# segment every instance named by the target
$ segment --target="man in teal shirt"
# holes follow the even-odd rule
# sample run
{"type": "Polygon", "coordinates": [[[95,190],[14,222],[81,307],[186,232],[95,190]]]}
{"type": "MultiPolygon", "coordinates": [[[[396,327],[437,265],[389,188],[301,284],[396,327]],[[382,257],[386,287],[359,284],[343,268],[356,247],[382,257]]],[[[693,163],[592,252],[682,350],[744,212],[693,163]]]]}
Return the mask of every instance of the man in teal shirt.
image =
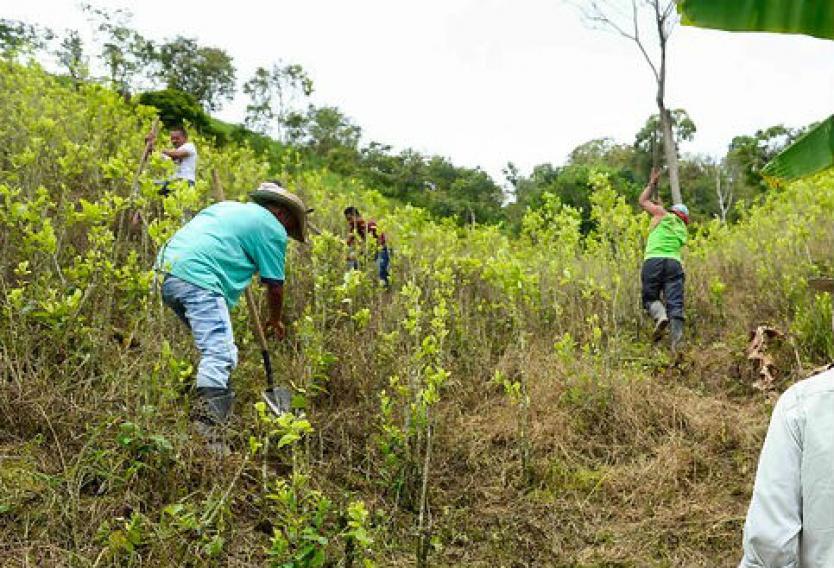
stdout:
{"type": "Polygon", "coordinates": [[[275,183],[265,183],[249,195],[254,203],[220,202],[204,209],[185,225],[164,245],[157,258],[157,267],[165,273],[162,289],[163,300],[189,328],[201,354],[196,383],[198,402],[195,423],[202,432],[209,433],[211,427],[226,422],[234,397],[229,381],[230,374],[237,364],[237,351],[228,309],[235,306],[256,271],[266,288],[270,314],[266,325],[277,339],[283,339],[285,331],[281,318],[282,313],[285,254],[288,235],[302,243],[305,239],[307,210],[300,198],[275,183]]]}
{"type": "Polygon", "coordinates": [[[641,274],[643,305],[655,322],[654,339],[659,340],[667,326],[671,326],[671,334],[672,351],[676,351],[683,335],[684,313],[684,286],[685,276],[681,261],[681,250],[688,240],[687,227],[689,223],[688,208],[682,204],[675,204],[669,212],[661,205],[652,201],[651,196],[658,184],[660,173],[659,169],[653,169],[649,183],[639,197],[639,205],[652,216],[650,231],[647,242],[641,274]],[[661,302],[661,291],[665,297],[666,305],[661,302]]]}

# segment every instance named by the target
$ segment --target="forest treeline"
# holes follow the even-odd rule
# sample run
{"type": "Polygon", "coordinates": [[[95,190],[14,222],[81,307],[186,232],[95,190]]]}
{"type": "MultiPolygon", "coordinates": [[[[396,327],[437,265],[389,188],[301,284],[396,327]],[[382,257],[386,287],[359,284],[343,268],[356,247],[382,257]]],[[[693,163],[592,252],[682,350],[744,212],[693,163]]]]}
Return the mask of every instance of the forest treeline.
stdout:
{"type": "MultiPolygon", "coordinates": [[[[0,19],[0,50],[6,59],[37,60],[77,87],[82,82],[100,82],[120,92],[125,98],[156,107],[167,127],[185,123],[220,143],[248,143],[277,170],[289,153],[296,153],[296,168],[313,170],[324,167],[338,174],[358,178],[388,197],[429,210],[437,216],[453,218],[459,223],[501,224],[518,234],[525,210],[542,208],[552,196],[580,212],[584,235],[593,227],[590,203],[593,171],[609,173],[614,189],[633,204],[653,165],[663,166],[662,133],[658,115],[649,117],[630,143],[600,137],[577,146],[564,161],[539,164],[526,175],[510,160],[503,171],[504,179],[497,181],[481,168],[456,165],[449,157],[422,153],[412,149],[397,150],[383,142],[366,140],[361,127],[337,106],[312,104],[315,82],[301,65],[280,60],[256,70],[251,77],[240,77],[233,58],[221,47],[201,45],[195,38],[179,36],[162,40],[150,39],[132,27],[130,12],[84,5],[94,40],[85,44],[81,30],[57,31],[20,21],[0,19]],[[241,124],[228,124],[210,116],[240,93],[247,98],[246,116],[241,124]]],[[[717,218],[724,222],[735,222],[749,205],[760,202],[769,188],[760,172],[766,163],[807,129],[779,125],[734,137],[722,158],[679,152],[682,192],[696,222],[717,218]]],[[[691,142],[697,134],[696,124],[683,108],[672,111],[677,143],[691,142]]]]}

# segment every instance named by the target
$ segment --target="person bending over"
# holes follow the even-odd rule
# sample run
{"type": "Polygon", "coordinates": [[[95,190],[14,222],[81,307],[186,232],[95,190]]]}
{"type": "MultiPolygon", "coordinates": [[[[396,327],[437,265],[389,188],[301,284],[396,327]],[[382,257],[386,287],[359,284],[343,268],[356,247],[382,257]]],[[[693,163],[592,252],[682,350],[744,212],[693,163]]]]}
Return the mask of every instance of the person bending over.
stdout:
{"type": "Polygon", "coordinates": [[[286,247],[288,236],[300,242],[305,242],[307,209],[299,197],[274,183],[263,183],[250,195],[252,203],[224,201],[203,209],[164,245],[157,258],[157,269],[164,273],[162,296],[164,302],[190,330],[201,356],[196,377],[197,410],[193,418],[198,431],[210,438],[213,427],[226,423],[234,397],[230,383],[230,374],[237,364],[237,354],[230,317],[230,311],[257,271],[266,289],[269,306],[267,326],[275,338],[282,340],[286,331],[281,320],[286,247]]]}

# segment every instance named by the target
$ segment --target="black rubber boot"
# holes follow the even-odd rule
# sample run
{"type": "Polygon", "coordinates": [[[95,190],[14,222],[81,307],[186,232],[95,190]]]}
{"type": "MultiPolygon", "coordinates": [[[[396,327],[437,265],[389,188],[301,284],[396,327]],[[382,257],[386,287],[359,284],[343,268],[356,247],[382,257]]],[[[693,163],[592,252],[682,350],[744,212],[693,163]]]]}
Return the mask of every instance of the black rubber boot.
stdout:
{"type": "Polygon", "coordinates": [[[670,325],[671,347],[673,354],[677,354],[677,353],[681,346],[683,337],[684,320],[677,318],[672,318],[670,325]]]}
{"type": "Polygon", "coordinates": [[[225,428],[229,418],[234,400],[234,393],[229,389],[205,387],[196,388],[197,399],[194,406],[192,416],[192,424],[196,432],[206,439],[209,450],[220,455],[228,455],[230,450],[223,440],[225,428]]]}

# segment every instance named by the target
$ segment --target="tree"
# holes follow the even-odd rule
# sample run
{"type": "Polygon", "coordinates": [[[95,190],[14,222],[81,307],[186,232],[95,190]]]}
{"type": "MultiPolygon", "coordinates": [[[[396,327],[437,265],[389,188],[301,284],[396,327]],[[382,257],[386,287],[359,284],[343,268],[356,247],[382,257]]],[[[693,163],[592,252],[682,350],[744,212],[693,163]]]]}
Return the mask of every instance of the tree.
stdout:
{"type": "Polygon", "coordinates": [[[666,105],[665,97],[667,65],[667,42],[677,22],[676,4],[674,0],[598,0],[590,0],[583,9],[586,18],[593,24],[612,31],[634,42],[650,68],[656,83],[656,98],[663,135],[663,146],[669,170],[670,183],[674,203],[682,203],[680,188],[677,149],[673,132],[673,119],[666,105]],[[643,34],[643,20],[649,16],[653,22],[653,34],[657,43],[658,53],[652,54],[643,34]]]}
{"type": "Polygon", "coordinates": [[[332,150],[339,147],[356,149],[362,132],[362,128],[354,124],[341,110],[332,106],[316,107],[310,104],[304,121],[303,128],[297,128],[291,133],[291,137],[294,142],[301,142],[320,155],[325,155],[332,150]]]}
{"type": "Polygon", "coordinates": [[[777,125],[765,129],[759,130],[752,135],[737,136],[731,141],[727,155],[727,167],[732,178],[737,179],[740,192],[739,197],[753,197],[766,191],[767,186],[763,179],[761,171],[768,162],[807,131],[809,128],[789,128],[783,125],[777,125]]]}
{"type": "Polygon", "coordinates": [[[382,193],[390,197],[404,198],[412,186],[406,179],[410,176],[404,175],[406,160],[401,155],[391,155],[392,148],[390,145],[372,141],[360,150],[363,175],[368,179],[370,186],[379,188],[382,193]]]}
{"type": "Polygon", "coordinates": [[[13,58],[23,55],[30,54],[45,47],[46,43],[55,36],[50,29],[11,19],[0,19],[0,52],[4,57],[13,58]]]}
{"type": "Polygon", "coordinates": [[[236,83],[236,71],[231,57],[223,50],[218,48],[201,46],[194,39],[179,36],[159,46],[154,55],[156,63],[155,76],[163,82],[170,89],[174,89],[188,93],[205,106],[206,110],[213,111],[220,109],[223,103],[234,98],[236,83]]]}
{"type": "Polygon", "coordinates": [[[297,64],[283,64],[279,62],[273,65],[271,71],[261,66],[256,70],[254,76],[244,84],[243,90],[250,98],[250,103],[246,109],[246,125],[254,130],[266,134],[273,132],[285,142],[288,134],[287,130],[297,123],[300,114],[296,107],[298,99],[310,97],[314,89],[312,80],[303,68],[297,64]]]}
{"type": "Polygon", "coordinates": [[[616,143],[612,138],[599,138],[584,143],[572,150],[567,161],[571,164],[591,166],[604,164],[614,168],[629,168],[632,164],[634,156],[634,149],[628,145],[616,143]]]}
{"type": "Polygon", "coordinates": [[[707,219],[720,214],[720,207],[715,189],[715,174],[717,165],[715,159],[709,156],[689,155],[680,160],[680,179],[682,184],[687,190],[687,205],[693,218],[699,219],[707,219]]]}
{"type": "Polygon", "coordinates": [[[74,30],[68,30],[65,36],[62,40],[55,54],[60,65],[66,69],[67,73],[72,80],[77,90],[81,83],[87,80],[89,76],[89,72],[88,59],[84,52],[84,45],[78,31],[74,30]]]}
{"type": "Polygon", "coordinates": [[[500,218],[504,194],[501,189],[488,174],[479,168],[465,168],[455,166],[449,159],[439,156],[433,156],[422,161],[423,166],[420,172],[420,182],[415,201],[438,215],[456,218],[460,223],[493,222],[500,218]]]}
{"type": "Polygon", "coordinates": [[[379,187],[384,194],[412,204],[427,206],[427,202],[423,198],[428,189],[437,186],[428,180],[425,172],[426,168],[426,158],[418,152],[412,149],[406,149],[395,155],[390,154],[391,146],[376,142],[372,142],[361,149],[361,174],[367,178],[372,187],[379,187]]]}
{"type": "MultiPolygon", "coordinates": [[[[635,137],[634,147],[637,152],[635,165],[642,178],[648,179],[651,168],[668,164],[666,157],[662,155],[661,151],[663,136],[663,127],[660,115],[656,114],[648,118],[645,124],[635,137]]],[[[675,142],[675,155],[679,158],[680,154],[678,144],[683,141],[692,141],[697,130],[696,126],[684,109],[676,109],[669,112],[672,121],[673,138],[675,142]]]]}
{"type": "Polygon", "coordinates": [[[512,189],[513,196],[515,195],[518,182],[521,177],[520,170],[516,164],[509,160],[504,168],[502,168],[502,174],[509,185],[512,189]]]}
{"type": "Polygon", "coordinates": [[[138,102],[143,105],[152,106],[158,110],[161,121],[168,129],[182,125],[187,122],[201,132],[209,126],[209,117],[195,98],[188,93],[174,89],[165,89],[158,91],[144,92],[139,97],[138,102]]]}
{"type": "Polygon", "coordinates": [[[586,235],[594,226],[594,221],[591,217],[591,196],[594,190],[592,179],[594,173],[607,173],[612,188],[630,202],[636,204],[639,187],[634,180],[627,156],[634,153],[631,147],[603,140],[594,140],[579,147],[570,154],[573,158],[567,165],[558,167],[548,163],[535,166],[529,177],[519,177],[516,186],[516,203],[508,208],[508,216],[517,227],[526,210],[536,210],[544,206],[545,195],[549,194],[558,197],[559,202],[579,212],[581,220],[580,230],[586,235]],[[607,146],[611,152],[603,151],[607,146]],[[613,157],[611,163],[605,160],[613,157]]]}
{"type": "Polygon", "coordinates": [[[110,10],[86,4],[82,6],[102,43],[99,57],[107,70],[107,79],[114,89],[126,97],[138,86],[137,82],[155,62],[155,44],[128,26],[133,15],[128,11],[120,9],[110,10]]]}
{"type": "Polygon", "coordinates": [[[541,194],[551,187],[558,178],[560,174],[560,169],[549,163],[545,163],[534,167],[529,177],[520,177],[516,184],[516,199],[518,204],[523,208],[536,207],[541,194]]]}

